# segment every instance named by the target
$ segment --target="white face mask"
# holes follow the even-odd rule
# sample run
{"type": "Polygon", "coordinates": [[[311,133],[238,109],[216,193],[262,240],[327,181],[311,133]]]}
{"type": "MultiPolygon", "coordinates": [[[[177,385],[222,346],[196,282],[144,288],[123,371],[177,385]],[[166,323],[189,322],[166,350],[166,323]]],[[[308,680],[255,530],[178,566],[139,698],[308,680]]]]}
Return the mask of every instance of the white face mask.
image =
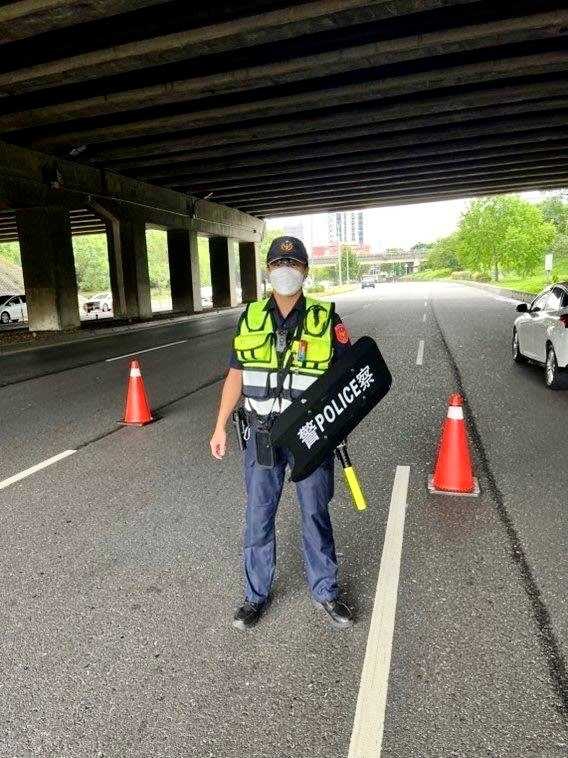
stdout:
{"type": "Polygon", "coordinates": [[[294,294],[301,289],[304,281],[304,273],[299,269],[289,266],[281,266],[270,271],[269,276],[270,281],[275,292],[285,296],[294,294]]]}

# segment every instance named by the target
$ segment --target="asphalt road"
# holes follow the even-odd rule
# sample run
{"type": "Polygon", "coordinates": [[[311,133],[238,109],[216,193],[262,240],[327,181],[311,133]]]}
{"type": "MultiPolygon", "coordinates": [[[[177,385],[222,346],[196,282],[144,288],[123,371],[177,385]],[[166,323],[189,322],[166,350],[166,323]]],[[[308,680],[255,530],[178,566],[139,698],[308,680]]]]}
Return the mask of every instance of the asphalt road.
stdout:
{"type": "Polygon", "coordinates": [[[568,755],[568,601],[566,433],[567,394],[546,391],[539,368],[513,365],[509,346],[514,305],[478,289],[452,284],[389,284],[339,297],[337,307],[355,337],[370,333],[378,342],[395,378],[392,392],[350,438],[350,455],[358,468],[371,507],[362,515],[353,510],[338,472],[333,511],[343,590],[359,621],[349,633],[331,630],[310,604],[302,572],[298,515],[292,487],[287,484],[278,519],[279,568],[273,605],[255,631],[245,635],[231,628],[232,609],[242,600],[240,553],[243,510],[242,462],[234,443],[223,463],[211,460],[208,443],[236,313],[2,358],[0,381],[1,482],[68,449],[77,452],[0,490],[1,640],[0,756],[56,758],[241,758],[345,758],[348,754],[369,633],[377,620],[373,610],[382,555],[386,556],[380,577],[389,572],[390,544],[384,542],[396,470],[410,466],[406,514],[391,659],[370,644],[370,656],[387,663],[388,691],[369,693],[368,713],[386,692],[383,745],[357,758],[443,758],[447,757],[550,758],[568,755]],[[476,470],[483,492],[479,499],[430,496],[426,488],[449,393],[464,391],[476,470]],[[145,384],[161,420],[141,430],[119,426],[129,357],[107,360],[156,347],[140,356],[145,384]]]}

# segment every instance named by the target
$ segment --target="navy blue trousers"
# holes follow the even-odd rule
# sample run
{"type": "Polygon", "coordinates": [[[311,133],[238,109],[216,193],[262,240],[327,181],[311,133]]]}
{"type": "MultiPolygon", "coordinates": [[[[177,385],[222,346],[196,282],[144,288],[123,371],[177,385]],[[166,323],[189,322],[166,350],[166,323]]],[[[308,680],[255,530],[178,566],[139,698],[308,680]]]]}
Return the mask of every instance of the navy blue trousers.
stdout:
{"type": "MultiPolygon", "coordinates": [[[[275,518],[283,487],[287,465],[293,465],[290,452],[282,448],[276,448],[274,452],[274,468],[268,469],[257,466],[253,430],[245,452],[244,463],[247,497],[244,545],[245,596],[248,601],[260,603],[268,597],[274,578],[276,562],[275,518]]],[[[319,602],[336,598],[338,593],[337,576],[337,562],[332,527],[328,507],[334,493],[334,460],[332,454],[320,467],[307,478],[296,484],[297,494],[302,518],[303,554],[308,583],[313,598],[319,602]]]]}

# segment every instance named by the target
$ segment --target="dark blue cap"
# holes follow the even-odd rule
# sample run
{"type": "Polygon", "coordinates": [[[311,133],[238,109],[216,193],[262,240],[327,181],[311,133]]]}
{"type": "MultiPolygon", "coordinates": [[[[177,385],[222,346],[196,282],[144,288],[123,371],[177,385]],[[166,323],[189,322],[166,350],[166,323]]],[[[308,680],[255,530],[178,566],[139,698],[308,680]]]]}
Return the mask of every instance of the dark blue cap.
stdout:
{"type": "Polygon", "coordinates": [[[308,257],[306,249],[302,241],[296,237],[288,236],[274,238],[267,253],[267,265],[277,260],[284,259],[291,259],[299,261],[303,263],[307,266],[309,265],[308,257]]]}

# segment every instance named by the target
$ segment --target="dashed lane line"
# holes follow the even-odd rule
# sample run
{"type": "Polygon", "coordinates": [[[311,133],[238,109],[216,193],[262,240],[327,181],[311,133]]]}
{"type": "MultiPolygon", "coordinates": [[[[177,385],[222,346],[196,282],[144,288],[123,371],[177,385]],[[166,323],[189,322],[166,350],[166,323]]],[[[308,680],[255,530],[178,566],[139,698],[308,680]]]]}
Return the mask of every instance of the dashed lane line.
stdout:
{"type": "Polygon", "coordinates": [[[410,470],[410,466],[397,466],[392,493],[376,591],[352,732],[349,749],[348,758],[380,758],[381,753],[396,610],[410,470]]]}
{"type": "Polygon", "coordinates": [[[420,340],[419,343],[417,357],[416,361],[416,365],[420,366],[423,364],[424,352],[425,344],[424,340],[420,340]]]}
{"type": "Polygon", "coordinates": [[[13,484],[31,475],[56,463],[61,460],[70,456],[77,452],[75,449],[70,449],[62,452],[50,458],[4,480],[0,482],[0,490],[4,489],[13,484]]]}
{"type": "Polygon", "coordinates": [[[136,351],[126,354],[110,358],[105,359],[105,362],[111,362],[145,353],[166,348],[186,343],[189,340],[184,339],[169,343],[168,343],[150,348],[136,351]]]}

